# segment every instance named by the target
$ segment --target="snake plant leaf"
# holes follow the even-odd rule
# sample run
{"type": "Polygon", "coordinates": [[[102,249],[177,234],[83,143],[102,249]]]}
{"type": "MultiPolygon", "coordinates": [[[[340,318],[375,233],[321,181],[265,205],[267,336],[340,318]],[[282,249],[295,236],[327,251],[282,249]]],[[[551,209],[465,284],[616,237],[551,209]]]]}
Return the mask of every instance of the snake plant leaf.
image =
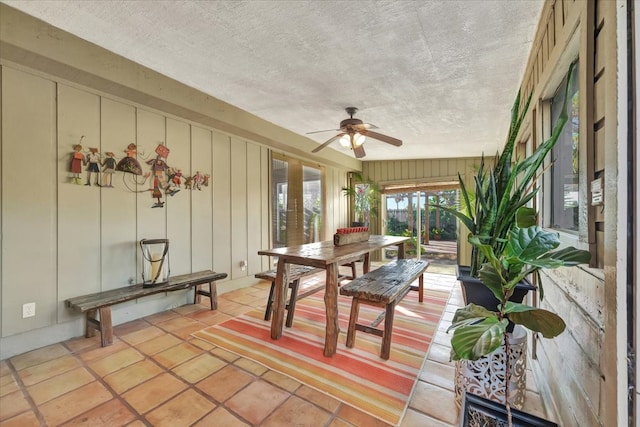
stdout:
{"type": "Polygon", "coordinates": [[[507,316],[513,323],[522,325],[527,328],[535,332],[541,333],[546,338],[553,338],[561,334],[565,330],[566,325],[562,318],[550,311],[522,304],[511,302],[506,302],[504,311],[507,316]]]}
{"type": "MultiPolygon", "coordinates": [[[[473,235],[475,232],[475,223],[473,219],[469,217],[459,210],[439,205],[438,204],[438,209],[444,211],[453,215],[461,221],[473,235]]],[[[431,206],[436,206],[435,204],[431,206]]]]}
{"type": "Polygon", "coordinates": [[[475,324],[456,329],[451,340],[452,351],[451,356],[453,360],[475,360],[492,352],[502,345],[504,336],[508,322],[506,319],[499,320],[496,316],[491,316],[475,324]]]}
{"type": "Polygon", "coordinates": [[[523,228],[529,227],[535,225],[537,222],[537,212],[535,209],[524,206],[519,208],[516,212],[516,223],[518,227],[523,228]]]}

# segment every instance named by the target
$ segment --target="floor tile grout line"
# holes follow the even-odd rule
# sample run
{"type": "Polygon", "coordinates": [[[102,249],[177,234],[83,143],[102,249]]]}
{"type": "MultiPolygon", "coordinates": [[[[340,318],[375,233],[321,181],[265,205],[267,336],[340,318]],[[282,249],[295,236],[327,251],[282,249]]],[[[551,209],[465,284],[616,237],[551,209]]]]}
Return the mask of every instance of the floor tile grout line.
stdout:
{"type": "MultiPolygon", "coordinates": [[[[27,401],[32,411],[38,420],[41,425],[46,425],[45,421],[44,416],[40,411],[38,407],[28,391],[27,387],[22,380],[22,378],[18,375],[18,371],[13,364],[10,359],[7,359],[6,362],[14,379],[18,384],[19,390],[23,396],[27,401]]],[[[3,420],[3,423],[15,417],[23,414],[28,411],[24,411],[14,415],[6,420],[3,420]]]]}
{"type": "MultiPolygon", "coordinates": [[[[111,392],[112,399],[117,400],[125,406],[135,417],[134,421],[140,421],[147,426],[152,425],[147,422],[143,415],[136,410],[122,397],[122,393],[117,392],[92,368],[88,364],[85,360],[81,358],[79,354],[73,353],[79,361],[94,377],[110,394],[111,392]]],[[[67,423],[72,421],[108,402],[104,402],[65,421],[67,423]]],[[[116,334],[120,341],[124,342],[130,348],[134,348],[129,343],[123,340],[120,336],[116,334]]],[[[101,360],[117,353],[113,353],[97,360],[101,360]]],[[[110,373],[106,375],[114,374],[116,371],[110,373]]],[[[120,369],[127,368],[125,367],[120,369]]],[[[146,355],[142,354],[146,357],[146,355]]]]}

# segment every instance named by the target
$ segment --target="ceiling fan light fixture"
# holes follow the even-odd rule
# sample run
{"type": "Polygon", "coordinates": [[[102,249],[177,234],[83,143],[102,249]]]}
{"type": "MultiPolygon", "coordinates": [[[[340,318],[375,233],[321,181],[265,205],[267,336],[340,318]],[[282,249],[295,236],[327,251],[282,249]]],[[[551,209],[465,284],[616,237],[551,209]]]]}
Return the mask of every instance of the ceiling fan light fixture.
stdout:
{"type": "Polygon", "coordinates": [[[361,146],[364,142],[365,142],[366,138],[364,135],[357,132],[354,135],[354,145],[357,147],[361,146]]]}
{"type": "Polygon", "coordinates": [[[345,148],[349,148],[350,146],[350,135],[348,134],[344,134],[339,140],[340,145],[345,148]]]}

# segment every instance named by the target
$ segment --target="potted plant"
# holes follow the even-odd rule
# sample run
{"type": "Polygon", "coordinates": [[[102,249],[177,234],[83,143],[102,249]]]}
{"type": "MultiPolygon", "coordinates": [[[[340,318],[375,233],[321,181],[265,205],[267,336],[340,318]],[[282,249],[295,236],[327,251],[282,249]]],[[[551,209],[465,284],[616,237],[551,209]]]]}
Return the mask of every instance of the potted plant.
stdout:
{"type": "Polygon", "coordinates": [[[377,184],[373,181],[369,179],[364,179],[360,173],[353,172],[352,186],[342,188],[343,194],[348,197],[352,197],[354,213],[354,221],[351,226],[368,226],[371,220],[378,216],[378,207],[381,193],[377,184]]]}
{"type": "Polygon", "coordinates": [[[432,235],[432,239],[435,240],[441,240],[442,238],[442,233],[441,229],[435,227],[431,229],[432,235]]]}
{"type": "MultiPolygon", "coordinates": [[[[532,274],[538,277],[537,281],[541,299],[544,295],[539,273],[542,268],[570,267],[589,262],[591,257],[589,252],[571,247],[559,249],[560,241],[557,233],[545,230],[537,226],[522,228],[516,226],[510,230],[504,245],[499,253],[489,244],[476,237],[469,238],[472,245],[480,251],[486,260],[479,270],[480,280],[493,294],[499,302],[497,310],[493,311],[471,303],[456,311],[449,330],[454,332],[451,342],[452,348],[452,359],[474,361],[492,354],[502,346],[507,361],[511,360],[510,353],[510,339],[512,335],[506,330],[510,322],[537,333],[546,338],[554,338],[563,332],[566,326],[562,318],[554,313],[544,309],[510,301],[512,295],[518,283],[527,276],[532,274]]],[[[507,417],[511,418],[509,390],[511,363],[506,362],[503,387],[507,417]]]]}
{"type": "MultiPolygon", "coordinates": [[[[531,94],[521,107],[521,95],[519,91],[511,111],[511,120],[507,138],[501,154],[497,155],[492,166],[488,165],[482,158],[475,178],[475,192],[468,191],[462,176],[458,174],[459,182],[462,198],[462,209],[458,210],[439,205],[435,207],[450,213],[459,219],[469,231],[469,240],[474,239],[484,245],[490,246],[498,258],[504,249],[507,236],[514,227],[527,227],[537,224],[536,210],[526,207],[539,190],[534,184],[540,174],[545,157],[555,145],[568,118],[566,102],[549,139],[545,141],[528,157],[512,163],[517,137],[528,110],[531,99],[531,94]]],[[[476,245],[472,245],[471,262],[469,266],[458,266],[458,279],[462,284],[465,303],[473,302],[495,311],[499,301],[484,287],[478,274],[480,268],[487,260],[486,254],[476,245]]],[[[523,277],[523,281],[517,285],[512,295],[514,301],[521,302],[528,291],[535,288],[523,277]]],[[[574,65],[572,64],[567,72],[569,81],[574,65]]],[[[565,87],[565,101],[570,82],[565,87]]]]}

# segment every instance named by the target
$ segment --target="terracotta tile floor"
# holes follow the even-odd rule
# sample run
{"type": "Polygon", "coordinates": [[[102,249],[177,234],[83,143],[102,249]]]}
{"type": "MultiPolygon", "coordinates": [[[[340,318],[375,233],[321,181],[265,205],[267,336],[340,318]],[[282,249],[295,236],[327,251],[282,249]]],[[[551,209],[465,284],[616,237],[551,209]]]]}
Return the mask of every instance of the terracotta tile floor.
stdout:
{"type": "MultiPolygon", "coordinates": [[[[219,295],[218,310],[210,311],[207,299],[198,305],[188,305],[114,327],[114,344],[101,349],[99,337],[74,339],[32,351],[0,362],[0,426],[56,426],[60,425],[125,426],[330,426],[381,426],[385,424],[358,410],[260,365],[190,336],[193,332],[265,304],[270,283],[262,282],[255,286],[219,295]]],[[[401,426],[457,426],[457,411],[454,401],[453,380],[454,366],[449,360],[449,337],[445,334],[454,311],[462,302],[459,287],[455,286],[421,373],[401,426]]],[[[540,415],[541,401],[533,388],[528,393],[526,410],[532,408],[540,415]]],[[[426,286],[438,286],[438,276],[430,276],[426,286]]],[[[434,271],[453,274],[445,267],[434,271]]]]}

